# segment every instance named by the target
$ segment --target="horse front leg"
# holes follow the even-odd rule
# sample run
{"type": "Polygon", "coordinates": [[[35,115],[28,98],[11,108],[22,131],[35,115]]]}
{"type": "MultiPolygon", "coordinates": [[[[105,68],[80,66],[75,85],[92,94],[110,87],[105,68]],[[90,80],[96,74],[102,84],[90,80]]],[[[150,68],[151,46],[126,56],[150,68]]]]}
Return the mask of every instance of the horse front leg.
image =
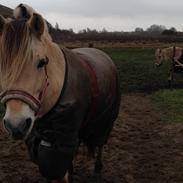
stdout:
{"type": "Polygon", "coordinates": [[[63,179],[51,180],[53,181],[47,182],[50,183],[70,183],[69,180],[69,176],[67,172],[63,179]]]}
{"type": "Polygon", "coordinates": [[[103,167],[102,158],[103,146],[99,146],[98,149],[96,160],[95,164],[94,173],[94,177],[97,178],[101,178],[101,171],[103,167]]]}
{"type": "Polygon", "coordinates": [[[172,88],[172,80],[171,73],[168,78],[168,87],[171,88],[172,88]]]}
{"type": "Polygon", "coordinates": [[[168,84],[170,89],[174,88],[173,87],[174,73],[173,69],[172,71],[171,69],[170,74],[168,78],[168,84]]]}
{"type": "Polygon", "coordinates": [[[73,183],[73,165],[72,165],[68,172],[66,174],[63,179],[51,180],[53,181],[47,182],[50,183],[73,183]]]}

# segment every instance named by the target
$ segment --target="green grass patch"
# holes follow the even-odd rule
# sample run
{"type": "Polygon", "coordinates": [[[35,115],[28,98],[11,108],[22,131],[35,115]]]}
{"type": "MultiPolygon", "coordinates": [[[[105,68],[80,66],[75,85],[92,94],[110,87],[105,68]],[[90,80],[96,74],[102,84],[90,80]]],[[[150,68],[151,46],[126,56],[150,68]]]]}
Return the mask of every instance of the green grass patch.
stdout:
{"type": "MultiPolygon", "coordinates": [[[[168,63],[164,64],[160,67],[157,68],[154,64],[155,57],[154,55],[155,49],[149,48],[105,48],[107,49],[103,49],[113,60],[117,66],[120,78],[120,84],[121,90],[123,93],[132,92],[151,92],[160,89],[168,88],[168,83],[167,81],[169,73],[170,64],[168,63]]],[[[175,88],[176,87],[181,83],[183,86],[183,77],[182,76],[176,76],[175,88]],[[178,80],[177,81],[177,77],[180,79],[178,80]]]]}
{"type": "Polygon", "coordinates": [[[169,122],[183,122],[183,89],[178,89],[170,90],[164,89],[166,90],[160,90],[152,94],[151,98],[155,105],[156,109],[161,114],[162,120],[169,122]]]}

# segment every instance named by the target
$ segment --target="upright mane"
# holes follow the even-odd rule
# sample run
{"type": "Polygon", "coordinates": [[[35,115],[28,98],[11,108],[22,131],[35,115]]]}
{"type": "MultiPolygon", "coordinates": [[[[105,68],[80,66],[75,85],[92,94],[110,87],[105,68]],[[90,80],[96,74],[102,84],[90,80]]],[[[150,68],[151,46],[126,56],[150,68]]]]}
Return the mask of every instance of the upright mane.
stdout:
{"type": "Polygon", "coordinates": [[[0,74],[1,84],[3,89],[11,87],[11,84],[19,77],[23,67],[28,58],[30,59],[31,53],[31,45],[30,47],[31,41],[31,36],[29,27],[28,27],[26,19],[16,19],[6,24],[5,28],[2,35],[0,49],[0,74]],[[7,85],[8,82],[8,87],[7,85]]]}

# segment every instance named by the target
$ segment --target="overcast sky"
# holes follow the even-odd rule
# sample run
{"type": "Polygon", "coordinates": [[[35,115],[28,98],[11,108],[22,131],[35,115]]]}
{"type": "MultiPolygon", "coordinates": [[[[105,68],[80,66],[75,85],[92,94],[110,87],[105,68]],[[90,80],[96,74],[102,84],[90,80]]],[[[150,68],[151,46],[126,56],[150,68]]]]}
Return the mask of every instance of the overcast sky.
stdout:
{"type": "Polygon", "coordinates": [[[168,28],[173,26],[178,30],[183,31],[183,0],[122,0],[24,0],[23,2],[18,0],[0,0],[0,4],[7,6],[11,8],[15,8],[19,3],[25,3],[31,6],[54,26],[58,22],[60,29],[66,29],[73,28],[73,30],[77,32],[79,30],[84,29],[88,27],[92,29],[103,30],[101,29],[105,28],[110,31],[133,31],[137,27],[141,27],[145,29],[153,24],[164,25],[168,28]]]}

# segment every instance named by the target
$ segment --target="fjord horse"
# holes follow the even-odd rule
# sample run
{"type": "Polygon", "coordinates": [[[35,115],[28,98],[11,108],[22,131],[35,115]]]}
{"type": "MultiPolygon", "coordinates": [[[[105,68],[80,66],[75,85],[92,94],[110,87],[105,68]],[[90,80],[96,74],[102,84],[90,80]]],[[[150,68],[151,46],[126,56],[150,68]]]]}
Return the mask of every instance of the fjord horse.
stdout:
{"type": "Polygon", "coordinates": [[[100,173],[102,168],[102,147],[107,141],[115,120],[118,114],[120,101],[119,83],[116,69],[111,59],[102,51],[92,48],[81,48],[70,50],[64,48],[60,49],[58,45],[53,42],[49,34],[46,22],[41,15],[37,13],[30,7],[21,3],[14,11],[14,18],[8,20],[0,15],[0,84],[2,91],[0,96],[1,101],[6,107],[6,111],[3,120],[4,127],[14,140],[19,139],[25,140],[31,158],[39,167],[41,174],[51,182],[72,181],[72,162],[79,146],[82,143],[86,145],[90,153],[97,153],[95,166],[94,170],[96,174],[100,173]]]}
{"type": "Polygon", "coordinates": [[[155,59],[156,57],[155,64],[158,67],[162,65],[164,61],[169,61],[170,63],[170,74],[168,79],[169,85],[171,88],[174,77],[174,73],[183,72],[183,49],[181,47],[177,47],[173,46],[174,47],[170,47],[162,49],[156,49],[155,54],[155,59]]]}

